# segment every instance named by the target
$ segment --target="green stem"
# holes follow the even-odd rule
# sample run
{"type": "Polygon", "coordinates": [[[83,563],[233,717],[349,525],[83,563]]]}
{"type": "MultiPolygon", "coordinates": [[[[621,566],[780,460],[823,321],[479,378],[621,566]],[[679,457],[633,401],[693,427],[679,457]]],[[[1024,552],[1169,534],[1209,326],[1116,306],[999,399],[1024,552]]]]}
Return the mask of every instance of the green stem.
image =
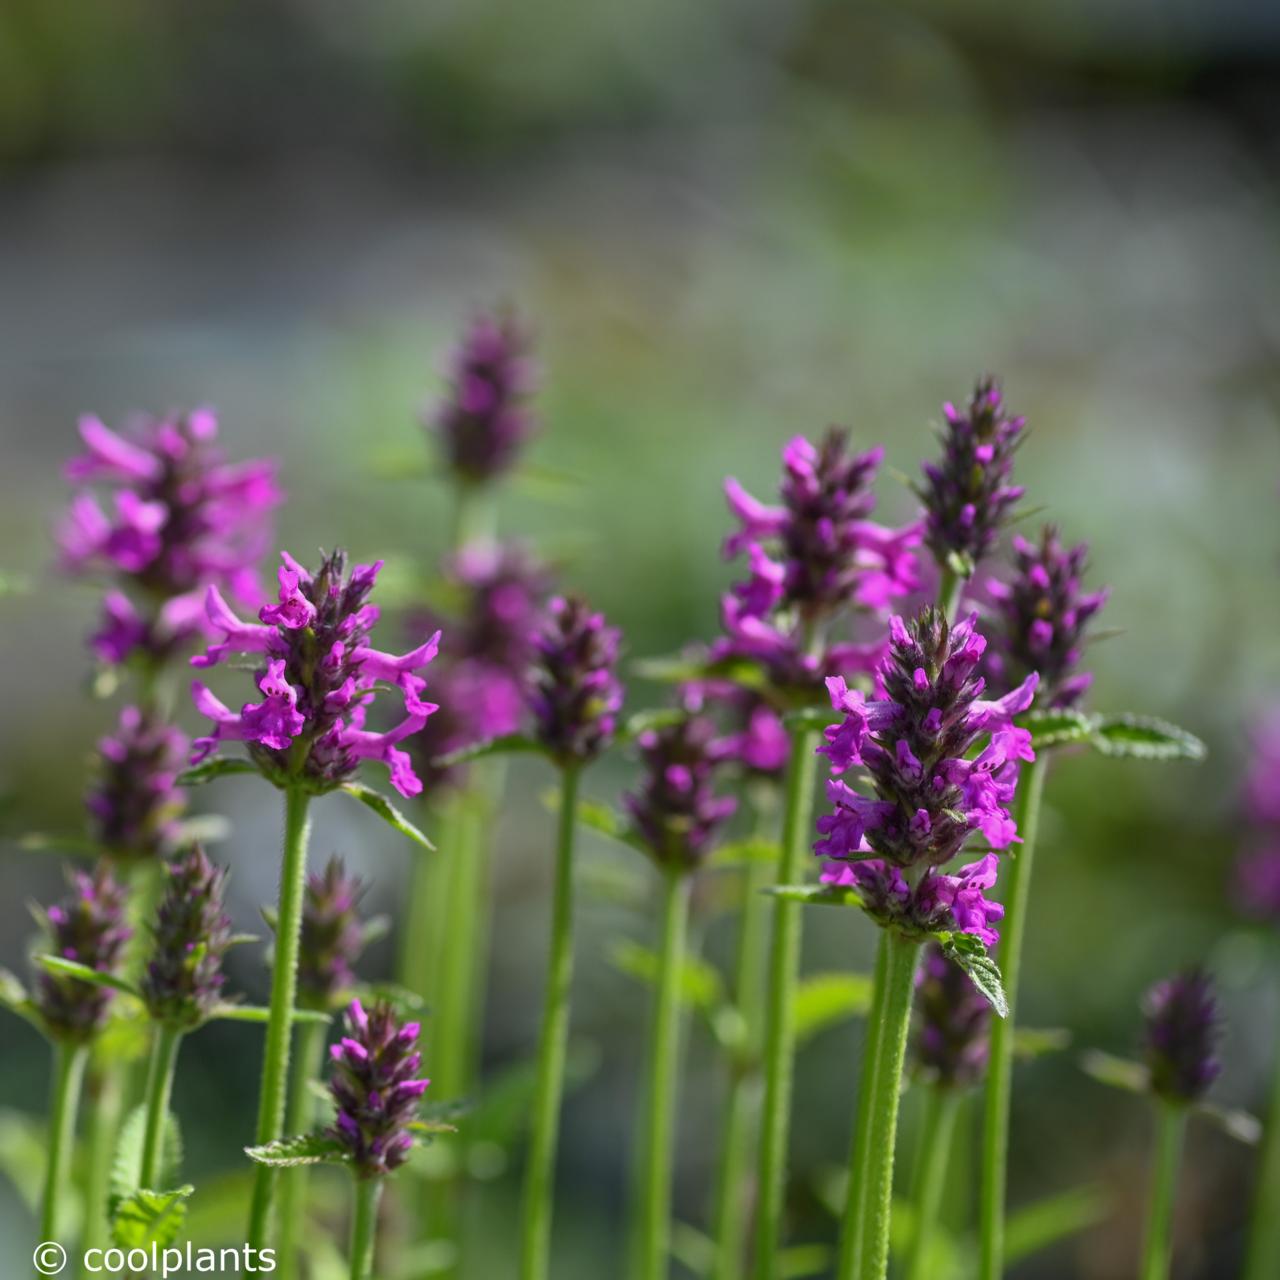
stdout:
{"type": "Polygon", "coordinates": [[[1177,1181],[1186,1124],[1186,1107],[1159,1101],[1157,1115],[1156,1148],[1153,1163],[1152,1185],[1143,1260],[1140,1276],[1141,1280],[1167,1280],[1170,1270],[1172,1254],[1171,1226],[1176,1196],[1177,1181]]]}
{"type": "Polygon", "coordinates": [[[926,1089],[924,1120],[920,1151],[920,1160],[914,1204],[916,1215],[916,1228],[906,1280],[929,1280],[928,1268],[933,1237],[946,1180],[960,1095],[955,1089],[935,1086],[926,1089]]]}
{"type": "Polygon", "coordinates": [[[180,1029],[163,1024],[156,1024],[146,1085],[146,1117],[139,1180],[140,1187],[151,1190],[164,1190],[158,1184],[162,1172],[165,1130],[178,1051],[183,1033],[180,1029]]]}
{"type": "Polygon", "coordinates": [[[1008,1006],[1008,1017],[992,1019],[990,1057],[985,1095],[982,1165],[980,1187],[980,1253],[979,1280],[1000,1280],[1003,1270],[1007,1156],[1015,1026],[1022,951],[1041,800],[1048,762],[1047,753],[1042,750],[1021,777],[1015,802],[1014,816],[1021,843],[1016,844],[1005,892],[1005,910],[997,956],[1008,1006]]]}
{"type": "MultiPolygon", "coordinates": [[[[291,1042],[292,1014],[296,996],[299,938],[305,882],[309,825],[309,794],[299,787],[290,787],[285,794],[285,824],[280,889],[276,923],[271,1000],[259,1101],[256,1142],[260,1146],[278,1140],[283,1134],[291,1042]]],[[[261,1163],[256,1166],[247,1241],[251,1247],[260,1250],[268,1246],[272,1205],[277,1169],[261,1163]]]]}
{"type": "MultiPolygon", "coordinates": [[[[785,1189],[794,1053],[794,994],[800,963],[802,929],[800,904],[778,897],[773,905],[764,1048],[765,1085],[759,1152],[759,1201],[757,1219],[755,1274],[758,1280],[773,1280],[777,1273],[785,1189]]],[[[781,885],[794,884],[801,876],[811,837],[817,735],[810,730],[793,729],[785,787],[781,848],[775,881],[781,885]]]]}
{"type": "Polygon", "coordinates": [[[868,1037],[861,1090],[872,1093],[867,1113],[870,1144],[864,1179],[859,1187],[852,1169],[845,1227],[861,1234],[861,1248],[842,1252],[842,1270],[837,1273],[840,1280],[885,1280],[888,1269],[892,1190],[896,1136],[903,1067],[914,991],[915,970],[922,943],[886,930],[882,997],[874,1014],[877,1030],[868,1037]]]}
{"type": "Polygon", "coordinates": [[[950,567],[943,564],[940,568],[940,575],[937,594],[937,606],[947,620],[954,622],[961,601],[965,580],[950,567]]]}
{"type": "Polygon", "coordinates": [[[1244,1280],[1271,1280],[1280,1274],[1280,1049],[1278,1047],[1273,1085],[1260,1164],[1260,1172],[1255,1198],[1244,1280]]]}
{"type": "Polygon", "coordinates": [[[644,1124],[644,1148],[639,1225],[640,1252],[638,1273],[640,1280],[660,1280],[667,1275],[669,1249],[680,1014],[680,991],[686,946],[690,884],[689,877],[678,870],[667,870],[665,877],[657,977],[644,1124]]]}
{"type": "Polygon", "coordinates": [[[87,1045],[59,1043],[54,1046],[54,1070],[47,1140],[47,1160],[43,1190],[40,1241],[59,1243],[59,1227],[72,1151],[79,1099],[88,1050],[87,1045]]]}
{"type": "Polygon", "coordinates": [[[733,1062],[722,1123],[712,1229],[716,1253],[710,1280],[738,1280],[742,1276],[748,1194],[748,1158],[760,1103],[760,1077],[758,1061],[763,1020],[764,976],[763,962],[767,905],[761,891],[770,883],[770,867],[756,860],[747,866],[735,968],[735,1002],[744,1022],[744,1062],[733,1062]]]}
{"type": "MultiPolygon", "coordinates": [[[[107,1235],[107,1207],[111,1168],[114,1160],[114,1149],[123,1106],[123,1074],[115,1063],[104,1061],[96,1052],[90,1059],[85,1084],[86,1101],[85,1164],[85,1203],[82,1243],[83,1251],[105,1246],[107,1235]]],[[[90,1273],[84,1269],[81,1273],[87,1277],[90,1273]]]]}
{"type": "Polygon", "coordinates": [[[579,770],[572,765],[562,771],[550,947],[532,1123],[532,1134],[524,1187],[520,1274],[521,1280],[546,1280],[548,1275],[553,1193],[558,1133],[568,1035],[573,964],[573,853],[579,770]]]}
{"type": "Polygon", "coordinates": [[[867,1184],[872,1153],[873,1123],[873,1108],[876,1096],[876,1078],[880,1065],[888,966],[889,934],[881,929],[877,950],[871,1001],[865,1025],[862,1074],[860,1078],[847,1192],[845,1217],[840,1237],[837,1276],[853,1276],[863,1248],[865,1224],[862,1190],[867,1184]]]}
{"type": "Polygon", "coordinates": [[[355,1183],[355,1200],[351,1239],[350,1280],[368,1280],[372,1276],[377,1228],[378,1211],[382,1190],[382,1179],[378,1177],[358,1178],[355,1183]]]}
{"type": "MultiPolygon", "coordinates": [[[[285,1130],[291,1134],[308,1133],[313,1126],[315,1111],[312,1083],[321,1076],[327,1029],[322,1023],[305,1022],[299,1025],[297,1050],[294,1056],[285,1130]]],[[[305,1237],[302,1229],[306,1211],[310,1169],[304,1165],[283,1171],[280,1192],[278,1247],[279,1280],[290,1280],[298,1274],[299,1242],[305,1237]]]]}

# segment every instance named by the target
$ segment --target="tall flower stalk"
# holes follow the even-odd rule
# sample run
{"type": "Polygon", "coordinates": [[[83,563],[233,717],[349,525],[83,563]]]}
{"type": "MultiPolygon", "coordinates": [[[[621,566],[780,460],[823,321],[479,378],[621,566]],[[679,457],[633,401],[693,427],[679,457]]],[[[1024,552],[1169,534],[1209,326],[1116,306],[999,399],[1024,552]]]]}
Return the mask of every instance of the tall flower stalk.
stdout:
{"type": "Polygon", "coordinates": [[[522,1280],[545,1280],[550,1274],[550,1250],[555,1169],[569,1024],[573,968],[574,840],[581,773],[612,741],[623,692],[615,674],[620,635],[580,600],[557,599],[551,602],[545,624],[537,636],[528,693],[539,743],[560,769],[560,788],[550,940],[532,1116],[532,1129],[523,1193],[519,1274],[522,1280]]]}
{"type": "Polygon", "coordinates": [[[992,853],[950,875],[941,871],[977,832],[993,850],[1008,848],[1018,835],[1007,808],[1015,791],[1019,762],[1034,759],[1027,731],[1013,727],[1010,718],[1030,704],[1038,678],[1033,674],[1002,700],[982,700],[983,682],[977,672],[986,645],[973,616],[952,626],[936,609],[927,608],[909,624],[891,619],[889,651],[877,675],[885,698],[873,702],[838,678],[828,680],[833,706],[845,718],[827,731],[821,750],[837,775],[857,765],[869,777],[874,795],[869,798],[834,777],[826,786],[835,811],[818,819],[816,853],[830,860],[821,878],[827,885],[852,888],[882,931],[866,1043],[849,1183],[837,1274],[840,1280],[881,1280],[887,1272],[891,1193],[898,1105],[918,955],[923,940],[938,933],[971,933],[985,946],[993,945],[1002,908],[984,897],[996,878],[996,855],[992,853]]]}
{"type": "MultiPolygon", "coordinates": [[[[388,767],[391,783],[403,796],[417,795],[423,788],[401,743],[422,728],[436,707],[421,698],[426,682],[418,673],[437,655],[439,632],[408,653],[399,656],[373,649],[369,636],[380,612],[369,599],[382,563],[348,569],[343,552],[327,555],[314,575],[285,553],[280,571],[278,603],[262,608],[257,625],[240,621],[213,586],[205,602],[208,620],[223,637],[192,664],[212,668],[232,654],[254,654],[265,664],[255,673],[262,700],[232,712],[199,680],[191,686],[196,707],[213,722],[209,734],[196,740],[193,763],[200,763],[224,741],[243,741],[256,770],[285,793],[285,822],[271,997],[256,1135],[259,1147],[275,1142],[283,1133],[305,883],[311,795],[342,788],[353,790],[351,779],[362,760],[376,760],[388,767]],[[377,688],[388,686],[400,695],[404,715],[395,727],[380,733],[364,727],[377,688]]],[[[251,1205],[248,1244],[261,1250],[268,1241],[276,1171],[273,1165],[259,1164],[251,1205]]]]}

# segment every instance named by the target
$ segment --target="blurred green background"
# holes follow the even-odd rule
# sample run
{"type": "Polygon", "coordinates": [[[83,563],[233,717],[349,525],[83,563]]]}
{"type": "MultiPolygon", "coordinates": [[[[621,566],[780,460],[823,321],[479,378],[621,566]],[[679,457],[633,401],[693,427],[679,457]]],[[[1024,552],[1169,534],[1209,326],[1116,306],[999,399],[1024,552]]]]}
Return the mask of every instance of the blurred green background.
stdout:
{"type": "MultiPolygon", "coordinates": [[[[277,455],[290,496],[279,539],[299,556],[338,542],[411,573],[429,571],[444,546],[450,510],[440,486],[385,478],[378,460],[426,449],[416,415],[441,392],[443,355],[474,307],[510,301],[533,323],[545,372],[534,462],[578,479],[568,490],[510,493],[502,523],[569,557],[569,576],[624,628],[632,657],[668,652],[716,629],[725,473],[767,496],[785,437],[840,421],[908,476],[931,449],[937,406],[991,368],[1032,428],[1018,465],[1030,502],[1093,547],[1094,578],[1115,589],[1105,621],[1122,632],[1094,649],[1095,706],[1165,714],[1206,738],[1212,755],[1200,768],[1064,758],[1051,780],[1023,994],[1026,1022],[1072,1028],[1076,1045],[1131,1050],[1140,991],[1174,965],[1207,959],[1220,978],[1228,1023],[1220,1100],[1260,1107],[1280,1009],[1280,959],[1274,934],[1240,922],[1230,893],[1246,723],[1280,687],[1277,527],[1280,258],[1276,243],[1280,11],[1236,0],[1201,6],[1168,0],[863,4],[744,0],[547,0],[189,3],[10,0],[0,9],[0,429],[5,451],[0,568],[28,576],[32,593],[4,600],[0,774],[5,832],[75,828],[89,748],[116,713],[88,693],[84,644],[96,597],[51,573],[51,538],[77,415],[214,403],[231,453],[277,455]]],[[[612,938],[646,932],[645,917],[588,899],[583,908],[575,1025],[600,1062],[566,1109],[557,1241],[557,1280],[618,1273],[632,1112],[647,996],[605,962],[612,938]]],[[[1022,1069],[1014,1099],[1013,1202],[1097,1182],[1107,1211],[1094,1228],[1023,1265],[1017,1275],[1121,1280],[1134,1272],[1149,1127],[1144,1107],[1083,1077],[1071,1051],[1022,1069]]],[[[519,764],[502,820],[486,1064],[495,1072],[530,1055],[537,1021],[549,870],[542,770],[519,764]]],[[[250,1132],[260,1044],[251,1029],[226,1024],[187,1045],[176,1089],[193,1181],[229,1172],[250,1132]]],[[[794,1150],[794,1238],[821,1242],[834,1234],[815,1189],[845,1154],[856,1080],[858,1028],[851,1023],[817,1038],[799,1062],[794,1150]]],[[[1178,1220],[1185,1278],[1235,1275],[1254,1157],[1209,1129],[1194,1131],[1178,1220]]],[[[197,800],[231,815],[234,915],[248,929],[274,889],[279,814],[267,788],[230,780],[197,800]]],[[[694,1031],[686,1067],[678,1216],[703,1222],[720,1077],[704,1034],[694,1031]]],[[[363,814],[322,802],[314,852],[341,851],[376,882],[372,905],[395,909],[410,853],[363,814]]],[[[59,865],[5,841],[0,963],[21,967],[31,929],[25,902],[58,892],[59,865]]],[[[0,1024],[0,1107],[36,1115],[43,1109],[48,1058],[35,1035],[8,1016],[0,1024]]],[[[475,1208],[473,1278],[508,1275],[516,1168],[496,1168],[475,1208]]],[[[806,965],[865,967],[873,929],[852,913],[809,918],[806,965]]],[[[27,1267],[31,1221],[9,1184],[0,1185],[0,1271],[27,1267]]],[[[259,956],[244,948],[234,982],[259,1000],[267,988],[259,956]]],[[[884,475],[880,511],[900,520],[914,507],[906,486],[884,475]]],[[[592,793],[615,797],[632,766],[615,760],[592,774],[592,793]]],[[[22,1165],[22,1123],[5,1114],[0,1147],[22,1165]]],[[[963,1220],[968,1170],[961,1159],[949,1213],[963,1220]]],[[[731,939],[713,923],[706,946],[721,958],[731,939]]],[[[388,973],[393,947],[383,943],[370,967],[388,973]]],[[[661,696],[636,680],[633,708],[661,696]]]]}

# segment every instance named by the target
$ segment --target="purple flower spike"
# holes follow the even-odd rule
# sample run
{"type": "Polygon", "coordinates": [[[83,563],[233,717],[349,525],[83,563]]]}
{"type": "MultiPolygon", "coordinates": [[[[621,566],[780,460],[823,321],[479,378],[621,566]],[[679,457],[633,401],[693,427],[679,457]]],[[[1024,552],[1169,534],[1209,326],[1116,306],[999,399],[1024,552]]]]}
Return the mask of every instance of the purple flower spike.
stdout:
{"type": "Polygon", "coordinates": [[[191,664],[210,668],[234,653],[260,655],[265,663],[254,678],[262,700],[244,704],[238,713],[226,706],[199,680],[191,686],[196,709],[213,721],[212,731],[194,743],[193,763],[210,755],[221,741],[242,740],[265,775],[276,781],[301,777],[316,791],[330,790],[349,778],[363,759],[374,759],[388,766],[392,785],[405,796],[417,795],[423,788],[401,743],[420,730],[437,707],[421,699],[426,681],[415,673],[431,663],[439,647],[439,631],[408,653],[396,656],[370,647],[370,633],[380,611],[367,600],[383,562],[347,570],[345,554],[338,550],[324,560],[314,576],[285,553],[279,575],[279,602],[261,609],[259,624],[243,623],[230,609],[215,586],[209,588],[206,607],[209,622],[224,638],[191,664]],[[379,685],[392,685],[403,699],[404,718],[392,729],[378,733],[365,728],[366,713],[379,685]]]}
{"type": "Polygon", "coordinates": [[[222,969],[224,957],[232,942],[231,922],[223,907],[228,870],[212,864],[197,844],[166,869],[169,883],[152,927],[154,946],[142,984],[143,996],[151,1018],[170,1026],[190,1031],[205,1022],[219,1003],[225,979],[222,969]]]}
{"type": "Polygon", "coordinates": [[[790,737],[781,716],[760,693],[726,681],[710,679],[682,685],[680,691],[681,703],[692,713],[714,713],[727,729],[718,746],[726,758],[732,758],[748,776],[774,778],[781,777],[790,755],[790,737]]]}
{"type": "Polygon", "coordinates": [[[526,337],[512,317],[481,316],[473,322],[453,357],[450,395],[430,417],[448,464],[462,481],[472,483],[489,481],[509,471],[536,424],[526,404],[536,381],[526,337]]]}
{"type": "Polygon", "coordinates": [[[999,621],[993,632],[994,644],[988,656],[988,670],[993,682],[1002,687],[1013,684],[1034,670],[1040,674],[1039,702],[1048,707],[1063,708],[1076,704],[1090,686],[1092,674],[1077,672],[1087,626],[1106,603],[1108,591],[1083,593],[1081,583],[1087,560],[1087,545],[1063,548],[1057,529],[1046,525],[1037,544],[1015,535],[1012,572],[1006,581],[992,580],[987,588],[995,603],[999,621]]]}
{"type": "Polygon", "coordinates": [[[818,818],[816,854],[836,861],[823,874],[824,883],[857,886],[869,911],[883,923],[911,933],[950,929],[973,933],[989,945],[998,937],[991,926],[1003,910],[983,895],[996,881],[996,858],[993,853],[949,876],[937,870],[961,852],[970,835],[978,832],[993,849],[1004,849],[1019,838],[1009,811],[1017,781],[1019,762],[1034,759],[1029,732],[1012,725],[1012,717],[1030,705],[1039,678],[1032,674],[1015,690],[995,702],[981,699],[984,684],[977,672],[986,646],[973,615],[953,626],[934,608],[926,608],[909,624],[891,618],[889,650],[876,676],[885,697],[870,701],[837,677],[827,680],[833,707],[845,716],[841,724],[828,728],[820,753],[827,756],[836,775],[857,765],[869,775],[875,798],[868,798],[834,777],[826,785],[835,812],[818,818]]]}
{"type": "Polygon", "coordinates": [[[748,657],[763,664],[779,687],[813,685],[820,671],[866,672],[879,657],[876,650],[847,643],[832,643],[822,655],[812,653],[811,636],[816,626],[853,607],[876,612],[918,585],[915,550],[922,536],[918,524],[894,531],[869,519],[875,503],[872,487],[883,451],[878,448],[859,455],[849,451],[848,432],[832,429],[818,448],[802,437],[795,437],[783,450],[784,475],[779,506],[768,506],[753,498],[731,477],[724,486],[730,509],[743,527],[725,542],[725,555],[747,554],[751,577],[735,585],[722,601],[722,622],[727,636],[713,651],[713,658],[748,657]]]}
{"type": "Polygon", "coordinates": [[[1193,969],[1154,985],[1142,1002],[1145,1018],[1144,1055],[1150,1074],[1151,1088],[1158,1095],[1174,1102],[1192,1103],[1201,1099],[1220,1072],[1221,1066],[1214,1053],[1219,1031],[1219,1018],[1211,978],[1203,970],[1193,969]]]}
{"type": "MultiPolygon", "coordinates": [[[[125,923],[125,892],[104,861],[92,874],[76,871],[69,874],[71,893],[65,900],[43,912],[51,954],[83,964],[101,973],[118,974],[130,930],[125,923]]],[[[114,994],[110,989],[42,969],[37,973],[35,999],[50,1036],[75,1042],[88,1040],[105,1026],[114,994]]]]}
{"type": "Polygon", "coordinates": [[[549,605],[546,621],[534,638],[535,655],[530,674],[527,696],[534,715],[538,739],[562,766],[586,764],[600,754],[612,740],[624,693],[615,673],[620,643],[620,631],[606,625],[602,614],[592,613],[583,600],[556,598],[549,605]]]}
{"type": "Polygon", "coordinates": [[[945,404],[941,460],[924,464],[924,482],[919,492],[925,507],[925,541],[938,563],[946,566],[955,558],[962,560],[967,576],[990,551],[1024,490],[1009,483],[1014,454],[1022,436],[1025,419],[1006,415],[1000,385],[990,376],[980,379],[965,410],[945,404]]]}
{"type": "Polygon", "coordinates": [[[79,429],[87,451],[67,464],[66,477],[76,485],[101,484],[115,489],[114,509],[109,515],[87,488],[75,494],[59,534],[63,565],[70,573],[107,572],[118,585],[106,595],[102,622],[91,640],[95,651],[105,662],[121,663],[138,653],[155,662],[165,661],[205,628],[203,601],[206,588],[213,584],[248,606],[260,601],[256,566],[269,542],[269,513],[282,500],[273,462],[257,461],[235,465],[226,463],[216,447],[217,421],[208,409],[187,414],[147,421],[130,437],[113,432],[95,417],[82,418],[79,429]]]}
{"type": "Polygon", "coordinates": [[[299,953],[298,988],[300,1005],[325,1012],[340,1004],[355,982],[354,966],[365,946],[365,926],[360,917],[358,907],[366,887],[360,879],[347,873],[341,859],[333,856],[322,872],[309,874],[303,903],[299,953]]]}
{"type": "Polygon", "coordinates": [[[704,716],[691,716],[671,725],[646,731],[639,739],[645,774],[638,792],[624,796],[624,805],[655,860],[662,865],[683,869],[695,869],[709,852],[718,830],[736,809],[735,798],[717,794],[714,788],[716,769],[731,758],[722,743],[716,739],[716,726],[704,716]]]}
{"type": "Polygon", "coordinates": [[[916,999],[919,1018],[915,1044],[917,1060],[922,1068],[939,1086],[947,1088],[968,1088],[980,1081],[985,1072],[988,1059],[991,1007],[959,966],[945,956],[940,946],[935,943],[925,949],[917,981],[916,999]]]}
{"type": "Polygon", "coordinates": [[[171,851],[178,836],[179,820],[185,808],[185,794],[174,782],[185,764],[189,742],[179,730],[132,706],[123,708],[116,731],[99,742],[97,779],[85,800],[96,840],[117,860],[164,858],[171,851]]]}
{"type": "Polygon", "coordinates": [[[349,1152],[358,1178],[386,1175],[406,1161],[413,1146],[411,1125],[429,1081],[415,1078],[421,1062],[416,1047],[418,1023],[399,1024],[390,1005],[378,1004],[366,1012],[358,1000],[352,1002],[345,1017],[348,1035],[330,1049],[333,1066],[330,1088],[337,1108],[336,1121],[328,1133],[349,1152]]]}

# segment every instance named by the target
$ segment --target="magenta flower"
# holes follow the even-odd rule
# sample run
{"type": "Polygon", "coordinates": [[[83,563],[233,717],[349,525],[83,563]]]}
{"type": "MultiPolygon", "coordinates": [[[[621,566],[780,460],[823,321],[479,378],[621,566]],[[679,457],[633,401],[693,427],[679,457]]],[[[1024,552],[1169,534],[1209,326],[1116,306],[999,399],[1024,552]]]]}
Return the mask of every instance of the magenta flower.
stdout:
{"type": "Polygon", "coordinates": [[[941,460],[923,464],[924,480],[919,492],[925,507],[925,542],[940,565],[949,566],[955,557],[962,561],[966,577],[990,551],[1024,490],[1009,483],[1015,451],[1021,441],[1025,419],[1006,415],[1000,385],[991,377],[980,379],[964,411],[949,403],[945,405],[941,460]]]}
{"type": "Polygon", "coordinates": [[[906,931],[931,932],[948,928],[973,933],[990,945],[1003,909],[983,896],[997,878],[994,853],[950,876],[937,870],[959,854],[971,835],[978,832],[993,849],[1005,849],[1019,837],[1009,811],[1021,762],[1034,759],[1029,732],[1014,726],[1011,717],[1030,706],[1039,677],[1033,674],[1007,696],[993,702],[981,699],[984,683],[976,673],[986,647],[973,615],[952,627],[936,609],[926,608],[908,625],[896,616],[890,622],[890,648],[876,676],[885,697],[871,701],[836,676],[827,681],[833,705],[845,718],[826,730],[825,753],[836,775],[856,766],[868,775],[873,793],[869,798],[835,777],[826,786],[835,812],[818,818],[815,853],[835,861],[823,872],[824,883],[858,886],[868,910],[882,922],[906,931]]]}
{"type": "Polygon", "coordinates": [[[880,655],[875,647],[836,640],[817,653],[812,642],[818,629],[849,609],[878,611],[919,585],[915,552],[922,536],[917,524],[895,531],[869,520],[875,501],[871,488],[883,451],[878,448],[859,455],[848,451],[848,432],[832,430],[819,448],[796,436],[783,450],[784,473],[780,506],[768,506],[753,498],[731,477],[724,486],[729,505],[742,527],[724,543],[727,556],[746,553],[751,576],[734,586],[722,601],[722,622],[727,636],[712,650],[714,658],[749,657],[765,665],[777,686],[810,686],[822,671],[868,672],[880,655]]]}
{"type": "Polygon", "coordinates": [[[382,1176],[405,1163],[413,1146],[412,1123],[429,1082],[415,1077],[422,1061],[415,1045],[421,1027],[415,1021],[400,1026],[390,1006],[380,1003],[367,1012],[356,999],[346,1014],[347,1035],[329,1049],[334,1067],[330,1087],[338,1114],[329,1134],[348,1152],[358,1178],[382,1176]]]}
{"type": "Polygon", "coordinates": [[[1280,918],[1280,707],[1271,707],[1258,719],[1250,736],[1252,756],[1245,778],[1242,800],[1243,815],[1249,827],[1236,869],[1236,891],[1240,906],[1248,914],[1262,918],[1280,918]]]}
{"type": "Polygon", "coordinates": [[[383,562],[347,570],[345,554],[337,551],[324,560],[314,576],[284,553],[277,603],[261,608],[259,624],[244,623],[232,612],[215,585],[208,589],[206,608],[209,624],[224,637],[191,663],[199,667],[213,667],[232,654],[260,655],[265,663],[254,676],[262,700],[245,703],[237,713],[225,705],[200,681],[192,682],[193,699],[198,710],[213,722],[211,733],[196,740],[192,761],[198,764],[224,741],[244,741],[257,766],[275,782],[302,777],[317,791],[330,790],[349,778],[363,759],[387,765],[393,787],[408,797],[423,790],[402,743],[420,730],[437,707],[421,700],[426,681],[417,674],[437,655],[439,631],[404,656],[373,649],[369,637],[380,610],[367,601],[383,562]],[[404,716],[394,728],[378,733],[364,726],[377,686],[391,686],[402,698],[404,716]]]}
{"type": "Polygon", "coordinates": [[[103,619],[91,642],[102,660],[118,664],[139,652],[158,662],[168,658],[204,628],[203,596],[211,584],[249,606],[260,600],[256,566],[269,542],[269,513],[282,500],[273,463],[258,461],[235,465],[226,463],[215,446],[218,422],[210,410],[197,410],[184,415],[146,421],[130,438],[112,431],[95,417],[82,418],[79,430],[87,450],[66,467],[67,479],[78,485],[102,484],[116,490],[110,514],[86,487],[75,494],[59,534],[63,566],[72,573],[106,572],[116,584],[105,597],[103,619]]]}
{"type": "Polygon", "coordinates": [[[1145,1019],[1144,1055],[1150,1074],[1151,1087],[1156,1094],[1175,1102],[1189,1103],[1200,1101],[1222,1069],[1214,1051],[1221,1027],[1211,978],[1201,970],[1193,969],[1153,985],[1143,1001],[1145,1019]]]}
{"type": "Polygon", "coordinates": [[[1018,682],[1033,670],[1041,676],[1037,701],[1050,708],[1070,707],[1079,701],[1092,681],[1091,673],[1077,671],[1087,627],[1106,602],[1109,591],[1083,592],[1081,583],[1087,560],[1087,545],[1063,548],[1056,528],[1046,525],[1037,544],[1015,535],[1013,542],[1013,566],[1007,580],[991,580],[987,589],[995,603],[997,620],[992,629],[993,645],[986,658],[991,681],[1001,688],[1018,682]]]}
{"type": "Polygon", "coordinates": [[[938,1085],[945,1088],[968,1088],[982,1079],[988,1062],[991,1007],[961,967],[946,956],[939,944],[931,943],[926,947],[916,986],[918,1025],[915,1042],[916,1059],[923,1071],[938,1085]]]}
{"type": "Polygon", "coordinates": [[[487,482],[509,471],[534,427],[534,419],[526,404],[536,380],[526,337],[511,317],[479,316],[472,324],[453,357],[450,396],[429,418],[451,470],[465,483],[487,482]]]}
{"type": "Polygon", "coordinates": [[[97,775],[86,800],[95,839],[115,860],[163,858],[172,850],[179,834],[181,817],[186,804],[184,792],[175,783],[188,754],[188,741],[181,731],[135,706],[124,707],[114,734],[99,740],[97,775]]]}
{"type": "Polygon", "coordinates": [[[713,678],[691,682],[680,687],[681,703],[691,712],[704,712],[715,715],[724,728],[718,746],[726,758],[734,760],[747,775],[778,778],[784,770],[791,751],[790,737],[781,716],[762,694],[727,681],[713,678]]]}

